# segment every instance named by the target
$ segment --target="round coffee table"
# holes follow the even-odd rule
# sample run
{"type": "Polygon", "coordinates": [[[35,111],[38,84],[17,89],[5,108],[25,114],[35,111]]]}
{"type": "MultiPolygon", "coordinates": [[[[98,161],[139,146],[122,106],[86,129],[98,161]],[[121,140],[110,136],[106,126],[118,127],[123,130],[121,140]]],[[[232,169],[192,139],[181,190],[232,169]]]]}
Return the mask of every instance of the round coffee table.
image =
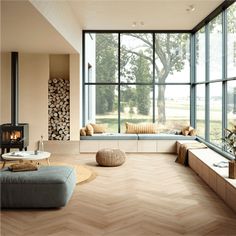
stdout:
{"type": "Polygon", "coordinates": [[[26,161],[37,161],[41,160],[46,159],[46,160],[49,166],[50,165],[49,158],[51,154],[51,153],[43,151],[37,151],[37,155],[35,152],[36,151],[15,151],[17,152],[12,152],[3,154],[2,157],[4,160],[4,162],[2,168],[4,168],[6,163],[6,161],[17,161],[21,162],[26,161]]]}

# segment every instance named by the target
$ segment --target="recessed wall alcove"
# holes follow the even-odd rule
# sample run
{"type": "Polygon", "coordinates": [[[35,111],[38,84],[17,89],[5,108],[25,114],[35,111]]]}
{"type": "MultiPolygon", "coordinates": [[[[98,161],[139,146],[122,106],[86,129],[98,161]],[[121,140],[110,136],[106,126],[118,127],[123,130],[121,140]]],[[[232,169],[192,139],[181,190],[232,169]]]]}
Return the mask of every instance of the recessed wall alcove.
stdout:
{"type": "Polygon", "coordinates": [[[65,54],[57,54],[55,55],[50,55],[49,61],[50,63],[49,70],[48,93],[48,140],[70,140],[70,89],[69,66],[69,55],[65,54]]]}

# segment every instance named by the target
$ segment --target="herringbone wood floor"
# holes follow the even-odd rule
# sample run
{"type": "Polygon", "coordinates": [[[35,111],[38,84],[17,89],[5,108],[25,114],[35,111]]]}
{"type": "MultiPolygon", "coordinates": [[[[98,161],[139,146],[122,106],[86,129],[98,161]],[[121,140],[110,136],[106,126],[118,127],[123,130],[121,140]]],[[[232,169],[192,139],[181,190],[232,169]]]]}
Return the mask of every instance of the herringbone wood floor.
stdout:
{"type": "Polygon", "coordinates": [[[96,179],[91,182],[77,186],[71,199],[67,206],[61,209],[53,210],[2,210],[1,215],[1,235],[7,236],[20,235],[33,235],[42,236],[46,235],[57,236],[69,236],[73,235],[84,236],[144,236],[163,235],[167,236],[178,235],[236,235],[236,214],[229,208],[223,202],[192,170],[175,163],[175,155],[163,154],[130,154],[124,166],[110,168],[98,167],[94,161],[94,155],[66,156],[56,156],[51,159],[65,162],[86,164],[94,168],[98,175],[96,179]]]}

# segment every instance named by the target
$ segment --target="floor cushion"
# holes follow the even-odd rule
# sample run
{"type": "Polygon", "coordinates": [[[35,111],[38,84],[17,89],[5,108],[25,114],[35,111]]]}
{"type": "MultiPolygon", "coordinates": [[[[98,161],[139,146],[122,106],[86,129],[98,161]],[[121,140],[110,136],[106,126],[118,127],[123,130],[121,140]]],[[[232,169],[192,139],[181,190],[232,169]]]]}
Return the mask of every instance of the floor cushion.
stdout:
{"type": "Polygon", "coordinates": [[[112,149],[107,148],[99,150],[96,154],[96,160],[99,165],[104,166],[113,167],[122,165],[125,161],[126,157],[126,153],[119,149],[112,149]]]}
{"type": "Polygon", "coordinates": [[[73,167],[65,166],[42,166],[36,171],[13,172],[6,168],[2,169],[0,172],[1,196],[1,208],[58,208],[66,205],[72,195],[74,188],[76,184],[76,172],[73,167]]]}

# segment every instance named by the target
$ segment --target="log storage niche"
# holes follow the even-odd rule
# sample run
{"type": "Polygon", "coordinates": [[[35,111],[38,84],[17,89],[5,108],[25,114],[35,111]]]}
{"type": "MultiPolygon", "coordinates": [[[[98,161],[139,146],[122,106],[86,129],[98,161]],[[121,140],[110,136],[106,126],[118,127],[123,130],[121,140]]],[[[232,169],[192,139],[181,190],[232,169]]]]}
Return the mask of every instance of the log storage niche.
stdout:
{"type": "Polygon", "coordinates": [[[48,140],[70,140],[70,91],[69,68],[69,56],[65,55],[50,55],[50,78],[48,82],[48,113],[49,117],[48,128],[48,140]]]}

